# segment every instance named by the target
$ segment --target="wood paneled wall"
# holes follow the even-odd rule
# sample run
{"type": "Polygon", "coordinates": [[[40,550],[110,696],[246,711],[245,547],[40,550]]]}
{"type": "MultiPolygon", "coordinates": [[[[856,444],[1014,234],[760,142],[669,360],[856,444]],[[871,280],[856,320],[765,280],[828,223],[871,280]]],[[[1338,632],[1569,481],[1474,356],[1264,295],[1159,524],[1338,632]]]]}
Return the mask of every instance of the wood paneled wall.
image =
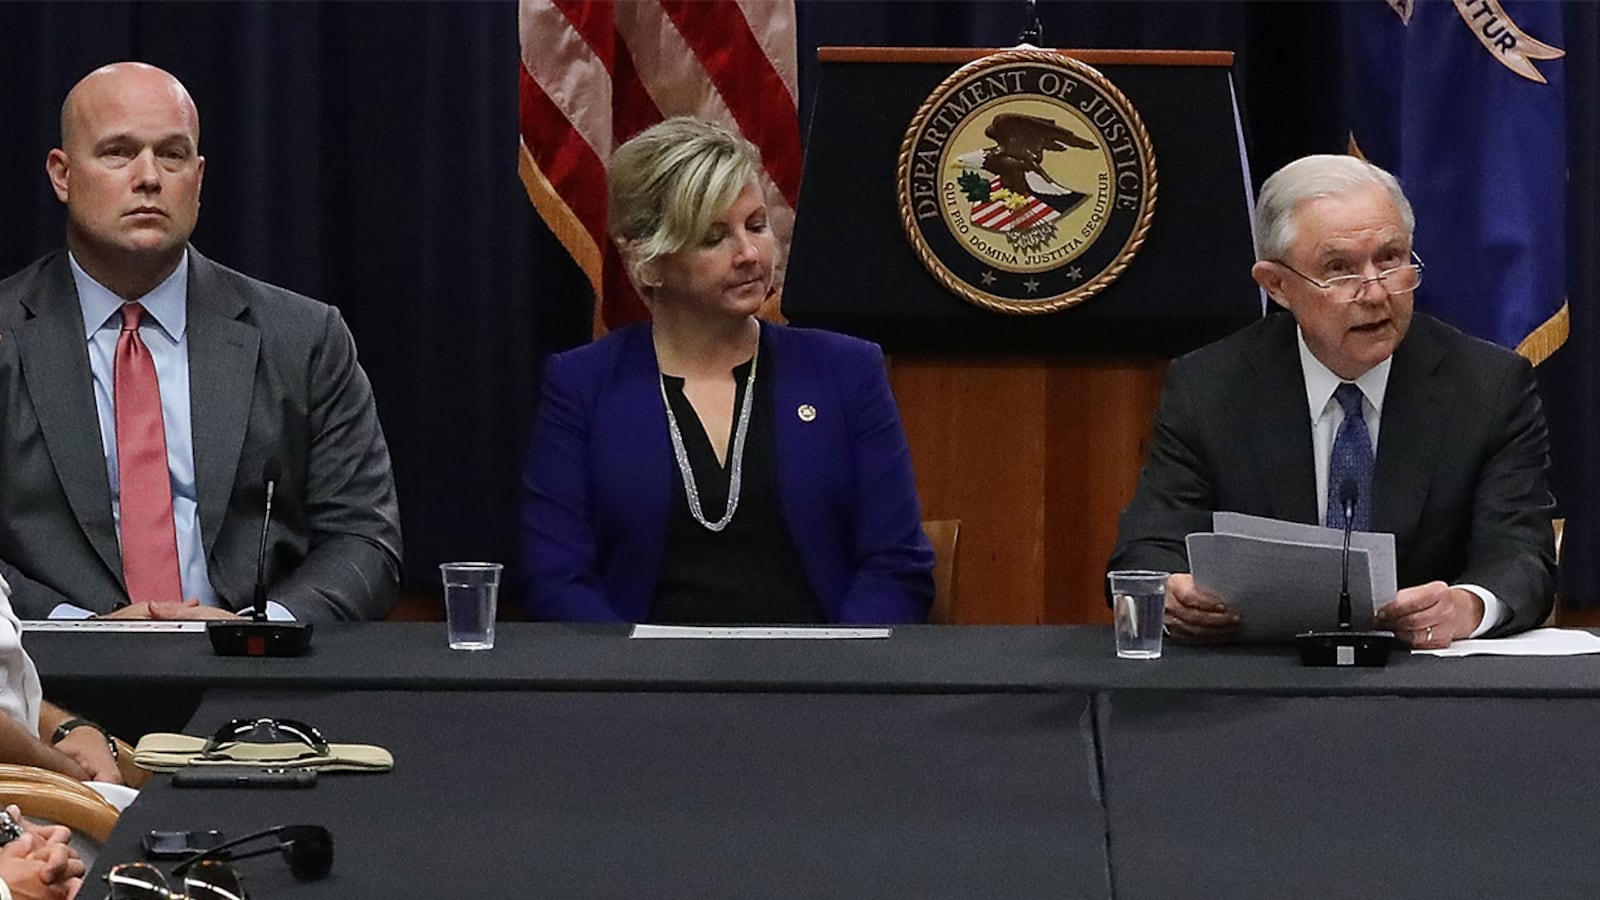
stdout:
{"type": "Polygon", "coordinates": [[[1131,497],[1144,457],[1166,364],[1166,360],[1072,360],[1033,358],[983,358],[905,354],[892,357],[888,368],[911,448],[924,519],[961,519],[955,621],[971,624],[1109,623],[1103,599],[1104,565],[1115,543],[1118,513],[1131,497]]]}

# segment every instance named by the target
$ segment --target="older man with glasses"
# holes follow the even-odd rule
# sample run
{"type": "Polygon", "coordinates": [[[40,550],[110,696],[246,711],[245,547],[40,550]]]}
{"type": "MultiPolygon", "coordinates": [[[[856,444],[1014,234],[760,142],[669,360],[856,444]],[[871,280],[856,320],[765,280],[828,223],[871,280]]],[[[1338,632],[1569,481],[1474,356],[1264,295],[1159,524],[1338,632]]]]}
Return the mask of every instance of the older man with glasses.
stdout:
{"type": "Polygon", "coordinates": [[[1185,535],[1210,530],[1213,511],[1229,511],[1342,527],[1348,513],[1356,529],[1394,533],[1400,592],[1376,614],[1378,623],[1415,647],[1438,649],[1462,638],[1511,634],[1540,624],[1552,605],[1555,587],[1547,429],[1530,364],[1514,353],[1467,336],[1412,308],[1425,266],[1411,248],[1415,223],[1410,205],[1394,176],[1354,156],[1317,155],[1294,161],[1266,180],[1259,197],[1256,282],[1291,315],[1273,315],[1171,364],[1155,423],[1153,441],[1135,496],[1123,513],[1110,568],[1171,570],[1164,621],[1175,638],[1224,642],[1239,632],[1240,618],[1224,599],[1198,589],[1188,571],[1185,535]]]}

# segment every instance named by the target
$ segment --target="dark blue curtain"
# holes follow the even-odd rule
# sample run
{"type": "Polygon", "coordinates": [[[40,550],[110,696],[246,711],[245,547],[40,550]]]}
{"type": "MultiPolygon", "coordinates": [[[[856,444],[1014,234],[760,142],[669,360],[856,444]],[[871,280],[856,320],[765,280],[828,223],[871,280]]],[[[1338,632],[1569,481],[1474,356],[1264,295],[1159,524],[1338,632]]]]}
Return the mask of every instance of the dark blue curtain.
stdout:
{"type": "MultiPolygon", "coordinates": [[[[225,264],[338,305],[349,320],[376,388],[395,463],[407,541],[406,582],[410,590],[436,591],[439,560],[484,556],[514,564],[519,473],[543,355],[587,339],[590,299],[586,283],[533,213],[516,176],[516,8],[514,3],[0,3],[0,198],[0,272],[12,272],[61,242],[62,215],[43,175],[43,156],[55,144],[59,103],[74,81],[97,64],[133,58],[164,66],[187,83],[201,109],[208,176],[196,246],[225,264]]],[[[1343,150],[1339,2],[1089,2],[1040,0],[1045,44],[1054,46],[1233,50],[1241,112],[1256,181],[1299,154],[1343,150]]],[[[1588,400],[1597,395],[1596,177],[1597,9],[1583,0],[1564,5],[1569,95],[1572,338],[1541,370],[1555,440],[1556,492],[1570,523],[1562,576],[1569,602],[1594,599],[1600,544],[1600,474],[1595,471],[1600,423],[1588,400]]],[[[808,115],[817,46],[1010,46],[1024,25],[1021,1],[799,0],[802,134],[808,115]]]]}
{"type": "Polygon", "coordinates": [[[1551,424],[1557,499],[1568,521],[1562,564],[1563,603],[1579,606],[1600,606],[1600,453],[1600,344],[1600,277],[1595,256],[1600,247],[1600,119],[1600,6],[1580,0],[1563,4],[1567,76],[1568,208],[1568,291],[1572,328],[1567,344],[1538,369],[1551,424]]]}

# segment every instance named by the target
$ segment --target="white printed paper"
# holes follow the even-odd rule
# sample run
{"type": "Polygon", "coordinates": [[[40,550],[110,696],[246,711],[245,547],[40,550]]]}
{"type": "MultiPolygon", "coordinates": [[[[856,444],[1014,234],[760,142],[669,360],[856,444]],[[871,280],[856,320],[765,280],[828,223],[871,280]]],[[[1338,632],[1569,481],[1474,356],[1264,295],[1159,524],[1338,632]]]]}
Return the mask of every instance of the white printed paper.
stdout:
{"type": "Polygon", "coordinates": [[[1476,655],[1537,656],[1565,656],[1600,653],[1600,638],[1585,629],[1540,628],[1508,637],[1458,640],[1447,648],[1414,650],[1413,654],[1453,657],[1476,655]]]}
{"type": "Polygon", "coordinates": [[[199,620],[160,620],[68,619],[53,619],[49,620],[26,620],[22,622],[23,632],[114,632],[119,633],[140,632],[149,633],[204,632],[206,623],[199,620]]]}
{"type": "MultiPolygon", "coordinates": [[[[1338,626],[1338,603],[1343,571],[1343,534],[1340,530],[1232,513],[1215,513],[1214,532],[1198,532],[1187,537],[1190,565],[1197,587],[1219,597],[1241,616],[1240,641],[1282,641],[1300,632],[1335,630],[1338,626]]],[[[1372,630],[1374,611],[1395,599],[1396,587],[1393,535],[1355,531],[1351,538],[1349,577],[1353,629],[1372,630]]]]}
{"type": "Polygon", "coordinates": [[[661,639],[884,639],[890,637],[891,629],[886,627],[824,627],[678,626],[639,624],[632,629],[630,638],[661,639]]]}

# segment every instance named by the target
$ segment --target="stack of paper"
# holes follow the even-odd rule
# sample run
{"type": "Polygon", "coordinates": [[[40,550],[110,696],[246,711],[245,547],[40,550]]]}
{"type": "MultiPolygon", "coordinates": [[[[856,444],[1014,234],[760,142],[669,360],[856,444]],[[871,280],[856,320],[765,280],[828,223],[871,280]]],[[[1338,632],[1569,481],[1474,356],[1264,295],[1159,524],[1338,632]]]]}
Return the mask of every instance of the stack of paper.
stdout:
{"type": "MultiPolygon", "coordinates": [[[[1335,529],[1220,511],[1213,516],[1213,532],[1191,534],[1186,538],[1191,571],[1198,588],[1215,595],[1241,616],[1241,641],[1280,641],[1304,631],[1334,630],[1338,625],[1338,601],[1341,587],[1343,532],[1335,529]]],[[[1353,532],[1350,545],[1349,578],[1353,628],[1371,630],[1375,610],[1393,600],[1397,591],[1394,539],[1390,533],[1353,532]]]]}

